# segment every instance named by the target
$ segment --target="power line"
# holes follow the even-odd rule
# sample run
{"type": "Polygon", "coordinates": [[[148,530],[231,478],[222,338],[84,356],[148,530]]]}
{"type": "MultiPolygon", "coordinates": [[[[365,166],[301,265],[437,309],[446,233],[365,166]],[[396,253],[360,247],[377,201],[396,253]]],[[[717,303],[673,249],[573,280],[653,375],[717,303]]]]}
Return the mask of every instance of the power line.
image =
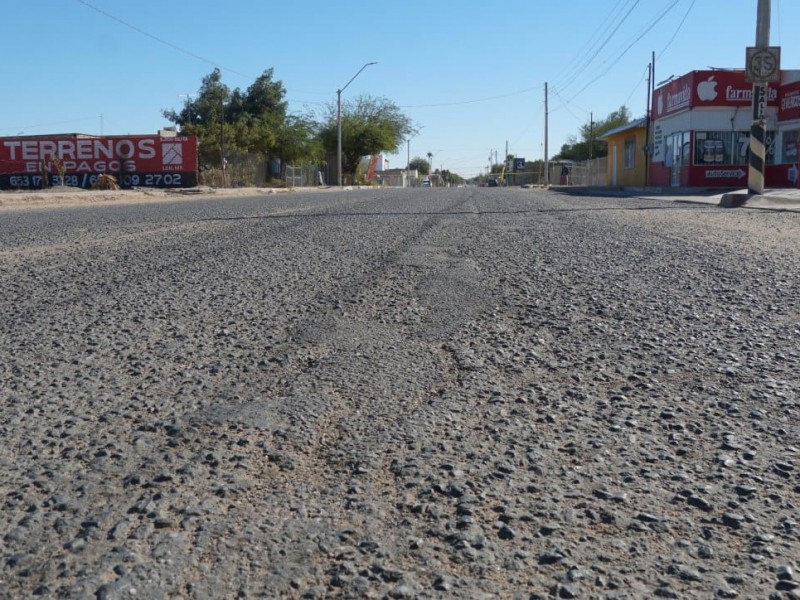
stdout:
{"type": "Polygon", "coordinates": [[[572,63],[576,63],[583,59],[585,54],[589,52],[599,37],[605,33],[613,20],[619,12],[617,9],[624,2],[626,3],[630,0],[619,0],[617,4],[606,17],[600,25],[596,36],[588,39],[584,45],[576,54],[571,61],[563,71],[559,77],[555,78],[552,85],[557,88],[565,77],[568,80],[572,79],[572,63]],[[610,23],[606,24],[607,20],[610,23]]]}
{"type": "Polygon", "coordinates": [[[247,75],[219,64],[219,63],[203,57],[188,50],[152,34],[93,5],[85,0],[75,0],[80,4],[140,34],[168,47],[200,61],[248,79],[255,79],[247,75]]]}
{"type": "Polygon", "coordinates": [[[55,122],[25,125],[4,128],[0,131],[14,131],[12,130],[22,131],[30,129],[35,129],[73,123],[84,122],[91,120],[95,120],[99,118],[98,116],[93,116],[91,117],[87,117],[55,122]]]}
{"type": "MultiPolygon", "coordinates": [[[[565,86],[562,91],[566,91],[579,75],[588,68],[591,63],[598,57],[600,53],[606,46],[624,23],[639,3],[640,0],[636,0],[634,2],[601,44],[589,57],[582,66],[570,73],[569,78],[570,83],[565,86]]],[[[625,9],[624,5],[617,14],[617,15],[625,9]]],[[[559,87],[555,83],[553,87],[559,87]]]]}
{"type": "Polygon", "coordinates": [[[656,25],[678,4],[680,0],[674,0],[671,4],[666,7],[656,19],[651,23],[613,60],[607,69],[588,82],[577,92],[569,99],[572,100],[578,96],[589,87],[602,77],[606,75],[611,68],[639,41],[656,25]]]}
{"type": "Polygon", "coordinates": [[[582,111],[587,115],[589,115],[591,111],[585,109],[572,103],[571,100],[564,99],[560,92],[554,90],[553,95],[558,97],[563,103],[562,105],[553,109],[548,112],[552,113],[564,108],[571,116],[577,120],[579,120],[582,118],[577,115],[570,109],[570,105],[582,111]]]}
{"type": "Polygon", "coordinates": [[[685,23],[689,15],[695,4],[696,0],[692,0],[692,1],[683,18],[676,29],[675,33],[672,36],[666,45],[661,51],[658,55],[658,59],[663,55],[670,46],[675,39],[685,23]]]}
{"type": "Polygon", "coordinates": [[[623,106],[627,106],[634,94],[642,83],[649,73],[650,68],[648,64],[648,69],[644,72],[642,76],[639,80],[635,85],[631,92],[623,104],[623,106]]]}

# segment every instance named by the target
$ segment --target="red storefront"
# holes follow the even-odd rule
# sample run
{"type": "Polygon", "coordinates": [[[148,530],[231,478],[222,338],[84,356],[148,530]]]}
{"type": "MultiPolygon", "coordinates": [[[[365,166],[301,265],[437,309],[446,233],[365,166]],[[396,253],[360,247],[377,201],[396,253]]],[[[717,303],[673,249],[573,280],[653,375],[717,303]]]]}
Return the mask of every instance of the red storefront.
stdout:
{"type": "Polygon", "coordinates": [[[0,189],[38,189],[48,186],[66,185],[73,187],[90,188],[101,174],[114,175],[122,187],[182,188],[197,186],[198,177],[197,138],[192,136],[93,136],[77,134],[0,137],[0,189]]]}
{"type": "MultiPolygon", "coordinates": [[[[752,84],[746,82],[744,70],[709,70],[691,72],[656,89],[652,105],[653,127],[653,152],[649,176],[651,185],[662,186],[742,188],[748,186],[749,138],[752,121],[752,84]]],[[[800,123],[800,71],[782,71],[780,83],[769,86],[767,98],[767,150],[765,177],[767,187],[788,187],[796,185],[800,123]]]]}

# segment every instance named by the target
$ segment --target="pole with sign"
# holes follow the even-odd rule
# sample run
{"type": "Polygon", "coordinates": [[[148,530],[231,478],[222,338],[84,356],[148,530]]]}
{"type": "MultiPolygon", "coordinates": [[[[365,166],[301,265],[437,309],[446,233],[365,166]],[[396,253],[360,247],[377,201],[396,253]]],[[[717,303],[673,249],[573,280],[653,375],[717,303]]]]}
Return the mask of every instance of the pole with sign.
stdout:
{"type": "Polygon", "coordinates": [[[746,65],[746,81],[753,83],[752,120],[750,138],[750,154],[748,178],[748,193],[762,195],[765,188],[766,126],[768,83],[780,81],[780,48],[769,47],[770,12],[771,12],[770,0],[758,0],[756,46],[747,48],[746,65]]]}

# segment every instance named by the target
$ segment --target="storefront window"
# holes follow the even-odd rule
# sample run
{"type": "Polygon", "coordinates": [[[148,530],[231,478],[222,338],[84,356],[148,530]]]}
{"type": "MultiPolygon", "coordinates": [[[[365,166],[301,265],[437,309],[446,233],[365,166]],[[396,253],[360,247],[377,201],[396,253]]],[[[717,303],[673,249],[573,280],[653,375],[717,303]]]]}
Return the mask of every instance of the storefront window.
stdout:
{"type": "Polygon", "coordinates": [[[684,165],[689,165],[691,157],[690,154],[690,132],[684,132],[683,135],[681,151],[681,160],[684,165]]]}
{"type": "Polygon", "coordinates": [[[776,152],[777,132],[773,131],[766,131],[766,164],[775,164],[777,159],[776,152]]]}
{"type": "MultiPolygon", "coordinates": [[[[750,133],[746,131],[735,131],[731,132],[695,132],[695,165],[719,164],[732,165],[745,165],[749,163],[749,143],[750,133]]],[[[766,164],[775,164],[775,147],[776,133],[769,130],[766,135],[766,164]]]]}
{"type": "Polygon", "coordinates": [[[731,132],[702,132],[698,131],[695,135],[695,157],[694,161],[696,165],[702,165],[731,164],[732,150],[732,139],[731,132]]]}
{"type": "Polygon", "coordinates": [[[733,132],[732,134],[734,138],[734,151],[731,164],[742,165],[747,165],[749,162],[749,144],[750,136],[749,132],[743,132],[733,132]]]}
{"type": "Polygon", "coordinates": [[[782,145],[781,159],[783,163],[791,163],[793,164],[798,162],[798,146],[800,146],[800,130],[789,130],[783,132],[782,145]]]}

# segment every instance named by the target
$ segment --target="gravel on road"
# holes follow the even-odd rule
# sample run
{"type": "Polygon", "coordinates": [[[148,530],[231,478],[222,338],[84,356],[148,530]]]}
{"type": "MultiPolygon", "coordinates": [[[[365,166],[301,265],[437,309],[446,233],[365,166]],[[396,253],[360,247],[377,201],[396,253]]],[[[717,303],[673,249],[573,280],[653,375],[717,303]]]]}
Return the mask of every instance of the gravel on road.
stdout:
{"type": "Polygon", "coordinates": [[[567,197],[529,190],[464,188],[413,190],[372,190],[13,211],[0,216],[0,598],[139,598],[800,598],[800,219],[796,214],[730,210],[653,200],[567,197]]]}

